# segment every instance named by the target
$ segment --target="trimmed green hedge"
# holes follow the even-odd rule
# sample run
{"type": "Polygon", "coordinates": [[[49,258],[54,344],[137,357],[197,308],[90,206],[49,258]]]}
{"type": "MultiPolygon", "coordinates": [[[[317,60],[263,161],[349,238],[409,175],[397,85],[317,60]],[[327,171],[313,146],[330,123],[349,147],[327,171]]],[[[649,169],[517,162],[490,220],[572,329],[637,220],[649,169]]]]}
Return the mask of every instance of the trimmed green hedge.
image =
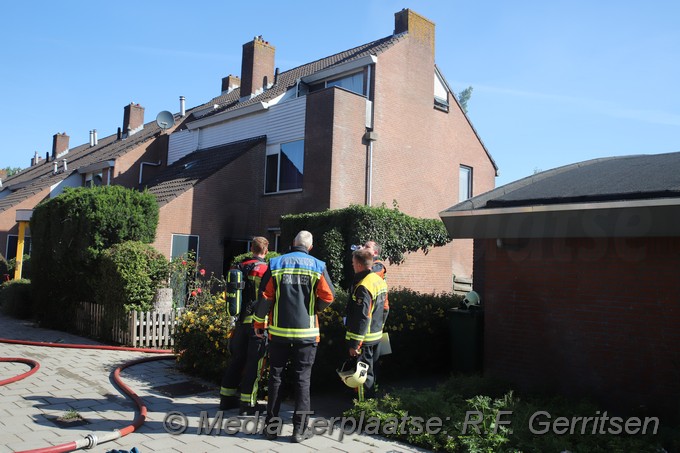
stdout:
{"type": "MultiPolygon", "coordinates": [[[[409,290],[401,289],[389,291],[390,312],[386,324],[385,331],[389,333],[392,353],[380,359],[379,368],[380,372],[379,383],[389,382],[391,377],[397,376],[401,378],[420,373],[433,374],[445,373],[451,369],[451,358],[448,310],[459,306],[462,296],[450,294],[423,294],[409,290]]],[[[321,338],[314,367],[314,384],[323,389],[329,381],[338,381],[335,371],[348,356],[343,319],[348,298],[347,291],[338,291],[335,300],[330,307],[319,315],[321,338]]]]}
{"type": "Polygon", "coordinates": [[[102,251],[118,243],[129,240],[151,243],[154,239],[158,218],[158,205],[155,197],[147,192],[140,192],[119,186],[102,186],[104,187],[67,189],[61,195],[40,203],[35,207],[30,223],[32,238],[32,254],[33,282],[38,320],[51,327],[67,329],[71,328],[74,307],[81,301],[96,302],[95,298],[97,282],[96,261],[102,251]]]}
{"type": "Polygon", "coordinates": [[[6,281],[0,285],[0,310],[7,315],[22,319],[27,319],[31,317],[32,313],[31,282],[26,279],[6,281]]]}
{"type": "Polygon", "coordinates": [[[115,310],[123,309],[127,312],[132,310],[147,311],[151,309],[153,300],[156,290],[166,282],[168,273],[168,261],[162,254],[149,245],[136,241],[125,241],[103,251],[99,259],[99,283],[96,288],[98,302],[115,310]]]}
{"type": "Polygon", "coordinates": [[[309,230],[314,236],[314,247],[310,253],[326,262],[330,276],[336,287],[348,288],[353,274],[350,249],[351,244],[361,244],[369,240],[374,240],[382,246],[381,258],[393,264],[399,264],[404,261],[406,253],[421,250],[427,253],[431,247],[443,246],[451,241],[443,223],[438,219],[422,219],[409,216],[394,208],[353,205],[348,208],[318,212],[281,216],[281,244],[292,244],[293,237],[301,230],[309,230]]]}

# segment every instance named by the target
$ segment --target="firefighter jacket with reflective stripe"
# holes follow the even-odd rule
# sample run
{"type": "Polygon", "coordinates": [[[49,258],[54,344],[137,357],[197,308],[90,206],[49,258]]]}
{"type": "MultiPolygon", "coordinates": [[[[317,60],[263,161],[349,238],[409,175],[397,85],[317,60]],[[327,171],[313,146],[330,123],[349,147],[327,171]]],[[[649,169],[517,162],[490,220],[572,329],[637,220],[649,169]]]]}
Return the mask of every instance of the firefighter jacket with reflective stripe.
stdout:
{"type": "Polygon", "coordinates": [[[258,297],[259,290],[262,278],[267,269],[267,265],[265,261],[258,257],[253,256],[243,260],[231,268],[240,270],[243,274],[244,281],[246,281],[245,287],[242,291],[242,295],[243,307],[240,307],[240,312],[235,314],[239,316],[238,322],[245,324],[251,324],[253,320],[253,316],[258,297]]]}
{"type": "Polygon", "coordinates": [[[375,273],[383,279],[386,279],[385,275],[386,273],[386,267],[383,262],[379,259],[375,259],[373,263],[372,270],[375,273]]]}
{"type": "Polygon", "coordinates": [[[304,247],[295,246],[290,253],[270,259],[269,268],[263,277],[261,289],[262,293],[254,315],[254,329],[263,329],[265,316],[269,315],[268,326],[269,338],[273,341],[282,341],[302,343],[318,342],[320,337],[317,313],[328,307],[335,297],[334,290],[324,262],[309,255],[304,247]]]}
{"type": "Polygon", "coordinates": [[[356,274],[351,298],[348,302],[346,316],[346,338],[350,348],[356,349],[364,345],[375,345],[381,340],[384,326],[389,310],[389,306],[387,294],[387,283],[375,272],[368,270],[356,274]]]}

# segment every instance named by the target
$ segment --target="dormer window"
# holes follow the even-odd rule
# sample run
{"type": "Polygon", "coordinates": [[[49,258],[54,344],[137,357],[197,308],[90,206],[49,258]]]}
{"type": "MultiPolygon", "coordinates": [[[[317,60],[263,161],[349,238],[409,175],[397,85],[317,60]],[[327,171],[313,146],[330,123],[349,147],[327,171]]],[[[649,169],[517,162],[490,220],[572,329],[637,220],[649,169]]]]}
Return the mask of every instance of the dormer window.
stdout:
{"type": "Polygon", "coordinates": [[[98,172],[87,173],[85,176],[85,187],[98,187],[103,185],[103,172],[100,171],[98,172]]]}
{"type": "Polygon", "coordinates": [[[366,97],[365,71],[355,73],[318,82],[308,85],[308,91],[311,92],[317,91],[325,88],[337,86],[366,97]]]}

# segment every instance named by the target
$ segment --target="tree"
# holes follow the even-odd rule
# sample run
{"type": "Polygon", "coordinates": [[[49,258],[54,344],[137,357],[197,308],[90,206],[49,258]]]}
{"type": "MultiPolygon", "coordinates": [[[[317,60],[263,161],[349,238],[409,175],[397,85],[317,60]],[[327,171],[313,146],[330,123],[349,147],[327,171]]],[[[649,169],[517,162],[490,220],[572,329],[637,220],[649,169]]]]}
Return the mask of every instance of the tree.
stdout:
{"type": "Polygon", "coordinates": [[[459,103],[464,112],[467,113],[467,105],[470,98],[473,90],[473,86],[469,86],[469,87],[460,92],[457,96],[458,98],[459,103]]]}
{"type": "Polygon", "coordinates": [[[21,168],[17,167],[7,167],[1,170],[5,172],[6,172],[7,177],[13,176],[15,174],[19,173],[21,170],[21,168]]]}

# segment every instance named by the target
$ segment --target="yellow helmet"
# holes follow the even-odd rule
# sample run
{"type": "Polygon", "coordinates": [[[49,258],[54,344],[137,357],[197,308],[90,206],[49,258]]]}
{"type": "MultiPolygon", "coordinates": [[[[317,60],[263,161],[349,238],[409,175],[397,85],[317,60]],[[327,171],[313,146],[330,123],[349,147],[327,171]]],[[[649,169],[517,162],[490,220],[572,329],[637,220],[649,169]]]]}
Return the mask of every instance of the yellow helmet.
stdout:
{"type": "Polygon", "coordinates": [[[340,378],[344,384],[351,388],[357,388],[364,384],[366,380],[369,367],[369,365],[356,359],[351,359],[344,362],[341,368],[336,370],[340,378]]]}

